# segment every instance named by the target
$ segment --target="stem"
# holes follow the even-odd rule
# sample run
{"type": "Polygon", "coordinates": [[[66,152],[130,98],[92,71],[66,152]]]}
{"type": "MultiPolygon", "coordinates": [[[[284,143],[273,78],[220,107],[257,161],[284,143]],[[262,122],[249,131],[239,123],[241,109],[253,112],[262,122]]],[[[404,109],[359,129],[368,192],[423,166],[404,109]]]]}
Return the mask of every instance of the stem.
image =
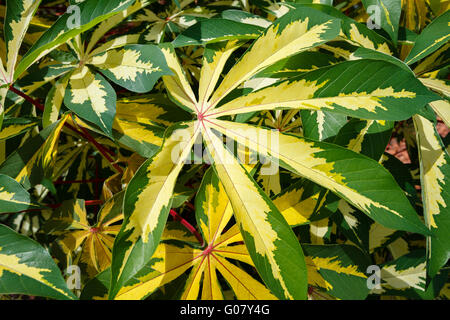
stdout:
{"type": "Polygon", "coordinates": [[[180,221],[180,223],[188,229],[196,238],[201,244],[203,247],[204,241],[202,237],[195,227],[191,225],[188,221],[181,217],[177,212],[172,209],[171,208],[170,213],[175,221],[180,221]]]}
{"type": "Polygon", "coordinates": [[[21,91],[10,85],[9,89],[13,92],[15,93],[38,108],[40,110],[43,112],[45,108],[41,103],[36,100],[32,99],[32,98],[21,91]]]}

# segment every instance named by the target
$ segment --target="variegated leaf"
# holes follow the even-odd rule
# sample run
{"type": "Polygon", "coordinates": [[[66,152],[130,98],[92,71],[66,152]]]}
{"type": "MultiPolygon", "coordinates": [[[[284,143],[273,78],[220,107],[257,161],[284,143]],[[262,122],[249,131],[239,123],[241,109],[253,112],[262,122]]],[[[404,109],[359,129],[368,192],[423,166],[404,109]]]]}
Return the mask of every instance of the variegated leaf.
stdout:
{"type": "Polygon", "coordinates": [[[94,47],[103,36],[111,29],[139,10],[147,6],[155,0],[137,0],[130,6],[124,10],[119,11],[116,15],[103,21],[96,27],[91,36],[88,44],[85,52],[91,52],[94,47]]]}
{"type": "Polygon", "coordinates": [[[29,193],[16,181],[10,177],[6,175],[0,174],[0,213],[9,213],[22,211],[30,209],[36,209],[41,207],[36,204],[34,204],[29,193]]]}
{"type": "Polygon", "coordinates": [[[370,263],[370,258],[354,246],[346,245],[312,245],[304,244],[302,246],[305,252],[308,271],[308,283],[323,290],[328,294],[340,299],[362,300],[366,298],[369,292],[367,285],[367,277],[365,273],[367,267],[370,263]]]}
{"type": "Polygon", "coordinates": [[[163,53],[165,57],[167,65],[170,68],[174,75],[172,76],[167,75],[162,77],[165,86],[170,96],[184,109],[192,112],[197,111],[197,99],[193,91],[179,62],[174,49],[173,45],[169,44],[162,44],[160,46],[163,53]]]}
{"type": "Polygon", "coordinates": [[[446,151],[438,133],[434,127],[433,123],[420,116],[413,117],[417,133],[417,138],[419,150],[421,181],[425,220],[433,235],[427,239],[427,257],[428,262],[427,267],[428,273],[431,277],[435,276],[441,267],[445,265],[450,257],[450,187],[450,157],[446,151]]]}
{"type": "Polygon", "coordinates": [[[66,75],[56,81],[54,85],[51,89],[46,98],[45,103],[45,107],[42,120],[43,127],[47,127],[58,120],[60,111],[64,98],[67,86],[71,73],[66,75]]]}
{"type": "Polygon", "coordinates": [[[207,126],[203,132],[208,150],[214,162],[214,168],[230,200],[238,224],[251,257],[261,277],[270,290],[280,299],[306,299],[306,269],[302,250],[293,232],[278,210],[253,179],[224,146],[222,142],[207,126]],[[245,193],[246,199],[241,198],[245,193]]]}
{"type": "Polygon", "coordinates": [[[343,126],[333,143],[343,146],[351,150],[367,156],[377,161],[381,158],[391,137],[394,126],[394,121],[376,120],[366,120],[352,119],[344,126],[343,126]]]}
{"type": "Polygon", "coordinates": [[[149,158],[161,147],[166,128],[177,122],[189,120],[191,117],[189,113],[182,111],[165,96],[157,94],[124,98],[117,101],[116,115],[113,125],[113,133],[115,138],[122,144],[134,151],[138,152],[141,156],[149,158]]]}
{"type": "Polygon", "coordinates": [[[417,38],[414,46],[407,57],[404,62],[410,65],[429,55],[440,48],[442,46],[447,43],[450,37],[450,26],[449,22],[450,18],[450,12],[448,10],[437,18],[432,21],[421,33],[417,38]]]}
{"type": "Polygon", "coordinates": [[[439,97],[425,88],[412,74],[403,70],[392,64],[383,61],[365,60],[358,60],[345,62],[331,67],[325,67],[286,81],[279,82],[273,85],[233,100],[214,110],[210,110],[206,115],[214,117],[265,110],[280,109],[304,109],[337,112],[357,118],[381,120],[402,120],[410,117],[421,109],[427,103],[439,99],[439,97]]]}
{"type": "Polygon", "coordinates": [[[200,112],[207,108],[207,101],[214,90],[218,81],[225,64],[230,56],[230,55],[242,44],[236,41],[226,41],[228,42],[206,46],[203,57],[203,64],[201,72],[199,87],[199,96],[200,112]]]}
{"type": "Polygon", "coordinates": [[[55,159],[60,134],[68,116],[68,114],[57,122],[43,130],[36,136],[27,140],[21,147],[10,155],[0,166],[0,173],[10,176],[27,188],[41,183],[44,177],[51,175],[52,165],[55,159]]]}
{"type": "Polygon", "coordinates": [[[201,45],[227,40],[250,39],[254,39],[260,35],[264,28],[254,25],[247,24],[225,19],[216,19],[201,20],[180,34],[172,43],[176,47],[181,47],[191,45],[201,45]]]}
{"type": "Polygon", "coordinates": [[[246,53],[227,74],[211,98],[209,108],[214,108],[217,104],[223,98],[240,84],[258,72],[278,61],[321,44],[336,37],[339,31],[339,21],[327,15],[315,10],[307,8],[303,8],[300,10],[293,10],[275,22],[257,39],[246,53]]]}
{"type": "Polygon", "coordinates": [[[111,135],[113,122],[116,111],[116,92],[112,87],[100,74],[92,72],[87,66],[83,66],[72,73],[65,92],[64,99],[64,104],[82,118],[92,122],[100,127],[106,134],[111,135]]]}
{"type": "Polygon", "coordinates": [[[372,218],[388,227],[425,234],[430,233],[420,220],[404,194],[391,175],[375,161],[350,150],[335,145],[318,142],[288,134],[278,134],[270,140],[257,137],[269,137],[274,133],[268,130],[252,126],[214,119],[209,125],[253,150],[268,156],[279,161],[279,165],[320,185],[332,191],[349,202],[372,218]],[[249,135],[249,131],[257,134],[249,135]]]}
{"type": "Polygon", "coordinates": [[[86,0],[78,5],[80,16],[80,25],[74,28],[75,21],[72,11],[64,14],[44,33],[22,58],[15,70],[13,79],[16,80],[32,64],[50,52],[57,47],[85,31],[91,28],[102,21],[117,14],[132,4],[135,0],[86,0]]]}
{"type": "Polygon", "coordinates": [[[158,244],[164,229],[171,205],[172,193],[178,176],[186,158],[190,155],[190,151],[199,133],[198,123],[182,123],[172,126],[166,133],[166,137],[161,150],[143,164],[130,182],[126,190],[124,205],[124,222],[122,228],[117,237],[113,251],[112,273],[113,277],[110,295],[111,299],[115,297],[123,285],[148,263],[158,244]]]}
{"type": "Polygon", "coordinates": [[[397,294],[404,295],[406,291],[417,290],[424,291],[426,286],[426,265],[424,253],[422,250],[416,250],[401,257],[393,261],[383,264],[379,277],[381,281],[380,288],[375,288],[370,292],[376,294],[399,295],[397,294]]]}
{"type": "Polygon", "coordinates": [[[347,122],[347,118],[345,115],[341,114],[324,111],[318,111],[302,110],[301,113],[303,133],[305,137],[320,141],[324,141],[332,139],[347,122]]]}
{"type": "Polygon", "coordinates": [[[6,4],[7,6],[4,27],[6,47],[7,52],[6,67],[7,74],[10,76],[9,81],[12,82],[12,78],[18,57],[20,48],[25,35],[29,26],[31,20],[41,1],[39,0],[8,0],[6,4]]]}
{"type": "MultiPolygon", "coordinates": [[[[388,33],[394,43],[397,43],[399,27],[400,18],[401,14],[401,0],[362,0],[363,3],[366,9],[372,8],[371,14],[380,14],[379,20],[381,23],[380,27],[388,33]],[[373,8],[376,8],[375,12],[373,8]]],[[[372,26],[377,21],[371,21],[372,26]]]]}
{"type": "Polygon", "coordinates": [[[3,124],[3,126],[0,131],[0,140],[8,139],[26,132],[37,125],[39,121],[35,118],[5,118],[3,124]]]}
{"type": "Polygon", "coordinates": [[[151,90],[158,79],[162,76],[172,74],[165,61],[164,56],[156,45],[137,45],[126,45],[121,49],[111,50],[97,55],[87,62],[102,70],[102,73],[112,81],[121,86],[131,91],[141,93],[147,92],[151,90]]]}
{"type": "Polygon", "coordinates": [[[339,199],[334,195],[329,193],[325,190],[312,182],[301,180],[285,189],[279,194],[273,198],[273,202],[279,210],[290,226],[295,226],[304,225],[314,221],[326,218],[334,213],[337,210],[336,203],[339,199]]]}

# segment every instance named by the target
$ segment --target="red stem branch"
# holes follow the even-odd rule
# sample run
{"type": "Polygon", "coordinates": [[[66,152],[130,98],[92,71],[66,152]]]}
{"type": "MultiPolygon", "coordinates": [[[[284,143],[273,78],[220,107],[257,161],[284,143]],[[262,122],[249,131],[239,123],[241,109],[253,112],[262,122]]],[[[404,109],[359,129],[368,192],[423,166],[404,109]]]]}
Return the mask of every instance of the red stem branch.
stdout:
{"type": "Polygon", "coordinates": [[[170,213],[175,221],[180,221],[180,223],[188,229],[196,238],[201,244],[202,246],[204,243],[204,241],[202,237],[195,227],[191,225],[188,221],[181,217],[177,212],[172,209],[171,208],[170,213]]]}

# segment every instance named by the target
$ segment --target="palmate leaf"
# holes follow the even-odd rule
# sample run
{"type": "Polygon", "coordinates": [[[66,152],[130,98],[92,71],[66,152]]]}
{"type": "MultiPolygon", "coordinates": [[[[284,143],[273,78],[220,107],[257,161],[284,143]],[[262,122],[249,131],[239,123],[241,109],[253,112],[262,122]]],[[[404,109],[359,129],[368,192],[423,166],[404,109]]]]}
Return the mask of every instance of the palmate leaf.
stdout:
{"type": "Polygon", "coordinates": [[[224,146],[221,140],[207,127],[203,133],[205,138],[208,150],[214,162],[214,167],[230,199],[236,219],[251,257],[256,266],[261,277],[276,296],[281,299],[306,299],[306,268],[302,251],[297,239],[289,226],[281,214],[269,198],[260,188],[248,173],[224,146]],[[241,196],[245,194],[245,199],[241,196]]]}
{"type": "Polygon", "coordinates": [[[76,296],[68,289],[59,269],[47,251],[39,244],[33,240],[25,236],[19,234],[4,225],[0,225],[0,293],[12,294],[10,293],[33,295],[65,300],[72,299],[76,299],[76,296]]]}
{"type": "MultiPolygon", "coordinates": [[[[200,129],[213,160],[213,164],[232,204],[239,227],[244,230],[243,237],[256,268],[266,284],[278,298],[306,298],[306,281],[300,283],[289,274],[290,261],[295,260],[295,266],[300,274],[306,271],[301,265],[304,260],[297,240],[278,210],[239,163],[228,152],[211,128],[233,138],[242,144],[234,131],[237,124],[218,120],[213,108],[240,84],[271,64],[335,38],[339,32],[339,20],[309,8],[290,11],[271,26],[255,42],[239,62],[227,73],[215,92],[209,89],[215,87],[227,57],[235,47],[233,43],[215,45],[207,47],[202,72],[205,76],[199,101],[190,86],[176,56],[172,45],[166,44],[160,46],[173,75],[162,76],[170,97],[184,109],[197,114],[198,121],[191,123],[186,133],[189,143],[175,153],[187,154],[192,146],[194,126],[200,129]],[[260,230],[251,225],[251,219],[258,219],[270,236],[262,237],[260,230]],[[251,194],[256,205],[250,206],[240,200],[239,194],[251,194]],[[276,54],[270,54],[267,49],[277,45],[276,54]],[[278,256],[283,257],[288,263],[278,263],[278,256]],[[224,162],[224,158],[231,158],[229,163],[224,162]],[[277,225],[276,233],[271,224],[277,225]],[[298,32],[300,24],[303,32],[298,32]],[[272,212],[267,217],[264,212],[272,212]]],[[[414,232],[429,234],[427,230],[392,177],[373,160],[342,148],[288,135],[281,135],[283,152],[274,151],[274,146],[262,145],[262,152],[278,160],[289,170],[330,189],[375,219],[387,225],[414,232]],[[298,146],[303,146],[307,155],[298,160],[298,146]],[[376,186],[364,182],[361,177],[378,182],[376,186]],[[380,190],[389,190],[387,202],[380,190]]],[[[170,200],[179,170],[179,165],[167,164],[175,144],[172,139],[167,149],[163,143],[161,151],[145,163],[128,187],[125,203],[125,224],[117,240],[113,255],[111,291],[108,296],[113,299],[133,276],[141,272],[145,276],[144,269],[159,242],[170,205],[170,200]],[[154,161],[167,169],[162,176],[152,165],[154,161]],[[160,192],[166,180],[168,195],[160,192]],[[151,189],[153,197],[144,198],[151,189]]],[[[376,99],[367,98],[373,108],[372,112],[357,108],[343,108],[339,111],[344,115],[365,116],[371,115],[373,119],[378,119],[376,113],[382,113],[381,119],[406,119],[428,102],[439,99],[429,91],[409,73],[386,61],[364,60],[341,64],[305,74],[320,77],[323,70],[350,66],[359,71],[364,64],[374,64],[378,69],[382,66],[393,72],[402,72],[402,81],[407,80],[408,87],[401,87],[400,81],[390,83],[391,87],[376,87],[384,82],[378,76],[378,83],[370,78],[364,80],[368,92],[377,92],[376,99]],[[383,91],[397,97],[389,97],[384,101],[378,94],[383,91]],[[412,100],[421,105],[415,110],[407,110],[412,100]],[[398,97],[402,95],[407,94],[410,98],[398,97]],[[387,107],[394,105],[387,113],[387,107]]],[[[351,83],[355,79],[350,71],[346,76],[349,81],[331,86],[353,86],[351,93],[359,89],[362,83],[351,83]]],[[[203,268],[200,264],[192,276],[196,293],[198,274],[203,268]]],[[[261,153],[261,143],[252,140],[253,148],[261,153]]],[[[351,97],[353,103],[361,97],[356,95],[351,97]]],[[[278,92],[277,96],[284,97],[287,92],[278,92]]],[[[275,100],[269,110],[278,107],[275,100]]],[[[341,88],[333,94],[339,97],[341,88]]],[[[364,136],[362,127],[358,135],[364,136]]],[[[333,105],[333,111],[339,108],[333,105]]],[[[353,141],[355,148],[359,145],[353,141]]]]}
{"type": "Polygon", "coordinates": [[[124,222],[115,242],[113,251],[112,272],[113,280],[109,297],[114,298],[121,287],[147,264],[156,249],[163,231],[171,205],[171,200],[176,180],[186,158],[190,155],[190,151],[199,133],[198,123],[183,123],[172,126],[166,133],[164,142],[160,151],[142,165],[129,184],[125,193],[124,208],[124,222]]]}
{"type": "Polygon", "coordinates": [[[425,234],[429,233],[420,220],[404,194],[390,174],[375,161],[360,155],[354,152],[335,145],[317,142],[287,134],[278,134],[278,145],[272,145],[267,141],[262,141],[246,136],[244,132],[255,132],[268,137],[271,132],[266,129],[214,119],[214,122],[208,122],[211,127],[256,151],[261,152],[279,160],[281,166],[316,183],[329,189],[352,204],[375,220],[390,228],[403,230],[425,234]],[[370,184],[363,182],[371,180],[370,184]]]}
{"type": "Polygon", "coordinates": [[[216,109],[208,111],[207,116],[218,117],[255,111],[278,109],[305,109],[337,112],[358,118],[382,120],[404,120],[416,113],[427,103],[439,99],[439,97],[425,88],[413,75],[387,62],[370,60],[347,61],[330,67],[325,67],[273,85],[233,100],[216,109]],[[391,75],[386,79],[386,74],[391,75]]]}
{"type": "MultiPolygon", "coordinates": [[[[217,271],[224,277],[238,299],[252,300],[257,299],[275,299],[266,289],[242,269],[231,263],[227,259],[237,260],[252,265],[254,265],[245,247],[239,243],[243,240],[242,235],[237,225],[233,225],[227,231],[223,232],[233,214],[232,206],[223,187],[214,171],[210,169],[205,175],[196,200],[196,213],[197,221],[206,243],[203,250],[193,249],[186,246],[161,244],[146,269],[141,272],[137,278],[122,288],[116,299],[143,299],[152,293],[158,288],[172,281],[187,270],[192,267],[184,288],[180,293],[180,299],[196,299],[199,295],[200,288],[202,288],[201,299],[214,300],[224,298],[217,276],[217,271]]],[[[306,257],[308,272],[308,282],[311,286],[315,286],[338,298],[363,299],[368,293],[366,282],[366,277],[363,272],[368,264],[367,258],[357,249],[351,246],[322,246],[306,245],[304,249],[309,251],[306,257]]],[[[103,291],[99,291],[93,286],[106,277],[100,274],[97,280],[93,281],[92,285],[87,285],[82,297],[89,298],[95,298],[104,297],[107,290],[108,284],[102,284],[103,291]]],[[[174,233],[167,228],[161,240],[175,240],[187,242],[186,236],[181,233],[174,233]]]]}
{"type": "Polygon", "coordinates": [[[441,267],[445,265],[450,257],[450,190],[448,186],[450,183],[450,158],[432,122],[418,115],[413,117],[417,133],[417,138],[419,150],[420,169],[425,221],[433,234],[427,240],[427,269],[428,273],[431,277],[435,276],[441,267]]]}
{"type": "Polygon", "coordinates": [[[120,192],[106,202],[99,211],[96,224],[92,225],[88,222],[86,209],[83,200],[69,201],[56,211],[52,217],[43,228],[45,232],[54,234],[58,236],[56,242],[68,256],[73,256],[77,255],[76,250],[81,246],[80,263],[87,265],[86,269],[89,275],[93,276],[109,267],[111,263],[111,252],[115,236],[120,229],[120,225],[112,225],[123,219],[122,211],[123,199],[123,192],[120,192]]]}

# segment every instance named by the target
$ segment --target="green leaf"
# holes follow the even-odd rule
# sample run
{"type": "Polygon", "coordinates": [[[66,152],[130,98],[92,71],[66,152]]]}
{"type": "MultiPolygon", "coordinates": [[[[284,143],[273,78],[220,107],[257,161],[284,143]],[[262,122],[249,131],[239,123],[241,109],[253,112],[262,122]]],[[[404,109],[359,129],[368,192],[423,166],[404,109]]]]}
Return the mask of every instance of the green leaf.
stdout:
{"type": "Polygon", "coordinates": [[[59,269],[49,254],[41,245],[27,237],[19,234],[4,225],[0,225],[0,293],[5,294],[21,294],[32,295],[64,300],[76,299],[76,296],[68,289],[59,269]]]}
{"type": "Polygon", "coordinates": [[[180,34],[172,43],[174,47],[181,47],[191,45],[202,45],[215,42],[227,40],[246,39],[254,39],[258,37],[264,29],[264,28],[258,26],[247,24],[225,19],[216,19],[201,20],[180,34]]]}

